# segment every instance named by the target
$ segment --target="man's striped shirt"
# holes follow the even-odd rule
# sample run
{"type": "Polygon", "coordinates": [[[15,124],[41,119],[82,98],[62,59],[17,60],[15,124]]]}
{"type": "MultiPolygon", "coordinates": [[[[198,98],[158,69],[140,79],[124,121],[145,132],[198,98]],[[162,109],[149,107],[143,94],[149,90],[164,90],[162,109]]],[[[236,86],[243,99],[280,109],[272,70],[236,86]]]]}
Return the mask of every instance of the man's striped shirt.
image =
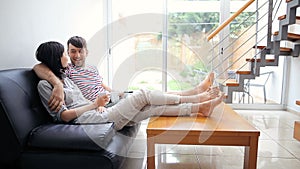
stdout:
{"type": "Polygon", "coordinates": [[[84,97],[89,100],[94,101],[99,94],[100,93],[106,92],[106,90],[101,86],[103,81],[103,79],[99,74],[98,70],[95,66],[87,65],[84,68],[82,67],[77,66],[70,63],[68,67],[65,72],[66,76],[70,78],[79,88],[81,90],[84,97]]]}

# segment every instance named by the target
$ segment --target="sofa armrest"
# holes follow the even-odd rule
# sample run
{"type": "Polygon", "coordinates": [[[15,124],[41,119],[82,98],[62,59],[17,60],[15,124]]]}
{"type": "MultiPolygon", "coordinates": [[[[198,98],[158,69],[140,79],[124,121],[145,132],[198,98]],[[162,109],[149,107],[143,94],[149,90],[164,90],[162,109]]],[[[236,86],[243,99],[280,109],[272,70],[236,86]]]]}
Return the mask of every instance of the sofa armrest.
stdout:
{"type": "Polygon", "coordinates": [[[48,124],[42,125],[32,130],[31,134],[30,134],[28,142],[28,146],[36,148],[63,149],[90,150],[94,150],[98,151],[106,148],[112,138],[115,134],[115,130],[113,128],[113,123],[107,123],[103,124],[86,124],[82,125],[70,124],[48,124]]]}

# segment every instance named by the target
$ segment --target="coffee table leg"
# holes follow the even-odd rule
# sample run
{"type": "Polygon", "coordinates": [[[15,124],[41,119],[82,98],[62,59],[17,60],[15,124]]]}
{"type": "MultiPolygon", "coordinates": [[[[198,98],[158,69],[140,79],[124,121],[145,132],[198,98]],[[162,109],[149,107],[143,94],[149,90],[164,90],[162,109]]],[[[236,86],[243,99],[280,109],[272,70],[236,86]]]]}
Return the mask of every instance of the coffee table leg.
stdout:
{"type": "Polygon", "coordinates": [[[147,143],[147,169],[155,169],[155,145],[153,139],[152,140],[150,136],[150,139],[148,136],[147,143]]]}
{"type": "Polygon", "coordinates": [[[250,146],[246,146],[245,148],[244,163],[244,169],[256,169],[257,163],[257,157],[258,141],[258,137],[251,137],[250,140],[250,146]]]}

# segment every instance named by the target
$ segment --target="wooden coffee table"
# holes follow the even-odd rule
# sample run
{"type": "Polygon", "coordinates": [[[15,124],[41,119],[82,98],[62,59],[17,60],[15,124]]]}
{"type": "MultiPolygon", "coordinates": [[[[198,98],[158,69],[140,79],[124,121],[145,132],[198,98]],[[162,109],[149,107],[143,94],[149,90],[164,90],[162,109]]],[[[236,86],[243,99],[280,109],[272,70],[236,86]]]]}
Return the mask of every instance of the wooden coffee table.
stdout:
{"type": "Polygon", "coordinates": [[[155,169],[155,144],[175,144],[198,145],[209,145],[232,146],[245,146],[244,157],[244,169],[256,169],[257,161],[257,154],[258,142],[260,131],[255,128],[247,121],[226,104],[223,103],[217,106],[211,116],[207,118],[203,117],[151,117],[147,127],[147,169],[155,169]]]}

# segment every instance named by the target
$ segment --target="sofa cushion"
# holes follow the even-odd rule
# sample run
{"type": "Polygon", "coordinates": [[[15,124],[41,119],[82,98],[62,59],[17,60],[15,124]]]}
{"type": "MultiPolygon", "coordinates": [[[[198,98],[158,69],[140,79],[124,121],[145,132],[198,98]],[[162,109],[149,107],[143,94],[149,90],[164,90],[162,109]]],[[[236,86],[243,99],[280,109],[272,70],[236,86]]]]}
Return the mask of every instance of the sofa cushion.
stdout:
{"type": "Polygon", "coordinates": [[[33,129],[29,137],[28,144],[30,147],[39,148],[60,149],[64,149],[89,150],[101,150],[107,147],[112,138],[115,134],[115,130],[113,128],[113,123],[106,123],[104,124],[86,124],[82,125],[74,124],[48,124],[42,125],[33,129]]]}

